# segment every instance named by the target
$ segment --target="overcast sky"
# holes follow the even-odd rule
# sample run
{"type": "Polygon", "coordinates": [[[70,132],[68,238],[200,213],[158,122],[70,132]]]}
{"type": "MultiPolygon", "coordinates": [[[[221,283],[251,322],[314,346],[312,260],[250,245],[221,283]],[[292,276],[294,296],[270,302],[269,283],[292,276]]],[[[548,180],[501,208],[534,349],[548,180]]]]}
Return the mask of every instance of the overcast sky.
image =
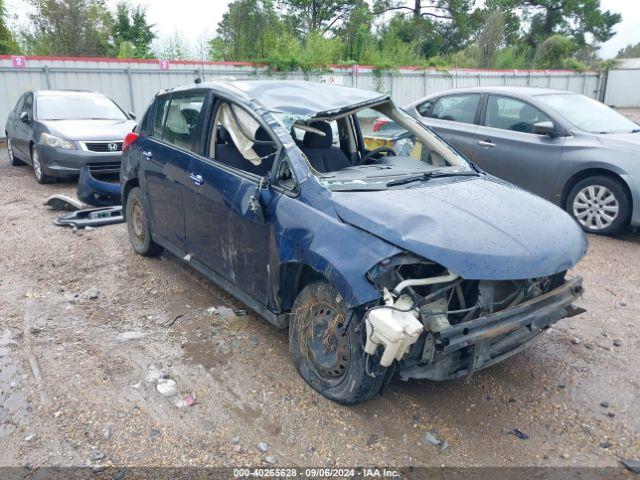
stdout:
{"type": "MultiPolygon", "coordinates": [[[[205,36],[214,36],[217,25],[231,0],[181,0],[177,2],[173,0],[129,0],[129,3],[146,6],[149,22],[156,25],[156,32],[160,37],[170,35],[177,31],[192,45],[205,36]]],[[[600,53],[603,58],[610,58],[615,56],[618,50],[631,43],[640,43],[640,11],[637,0],[600,0],[603,10],[611,10],[622,14],[622,22],[616,26],[617,34],[609,41],[603,45],[600,53]]],[[[8,12],[21,12],[18,19],[24,19],[24,12],[25,0],[5,0],[8,12]]],[[[106,0],[111,6],[115,6],[118,0],[106,0]]]]}

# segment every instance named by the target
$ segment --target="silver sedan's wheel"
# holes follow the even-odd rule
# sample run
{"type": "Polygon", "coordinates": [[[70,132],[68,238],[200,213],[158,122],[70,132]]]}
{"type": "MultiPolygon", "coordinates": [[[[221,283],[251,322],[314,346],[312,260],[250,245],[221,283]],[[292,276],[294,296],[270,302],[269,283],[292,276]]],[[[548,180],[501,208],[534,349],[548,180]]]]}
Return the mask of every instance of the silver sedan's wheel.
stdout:
{"type": "Polygon", "coordinates": [[[24,162],[17,157],[16,157],[12,142],[10,138],[7,138],[7,151],[9,162],[12,166],[17,166],[24,165],[24,162]]]}
{"type": "Polygon", "coordinates": [[[42,159],[35,147],[32,147],[31,154],[32,166],[36,180],[41,184],[50,183],[53,179],[45,173],[42,163],[42,159]]]}
{"type": "Polygon", "coordinates": [[[601,185],[590,185],[580,190],[576,196],[573,203],[573,213],[575,217],[582,226],[594,231],[603,230],[611,226],[615,221],[619,215],[620,207],[619,202],[614,192],[605,186],[601,185]]]}
{"type": "Polygon", "coordinates": [[[567,196],[565,205],[566,209],[586,232],[603,235],[612,235],[620,232],[628,226],[632,211],[632,205],[629,193],[622,181],[607,175],[595,175],[579,181],[572,187],[567,196]]]}
{"type": "Polygon", "coordinates": [[[43,171],[38,152],[34,148],[32,155],[33,168],[35,176],[38,181],[42,181],[43,171]]]}
{"type": "Polygon", "coordinates": [[[7,148],[9,160],[11,164],[13,164],[15,160],[14,153],[12,147],[11,141],[8,137],[7,142],[7,148]]]}

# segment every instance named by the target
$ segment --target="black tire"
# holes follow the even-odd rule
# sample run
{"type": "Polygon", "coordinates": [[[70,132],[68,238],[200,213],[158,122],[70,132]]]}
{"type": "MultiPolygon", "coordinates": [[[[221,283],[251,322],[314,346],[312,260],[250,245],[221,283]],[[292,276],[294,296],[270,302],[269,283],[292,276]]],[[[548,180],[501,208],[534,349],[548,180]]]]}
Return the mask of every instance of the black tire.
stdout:
{"type": "Polygon", "coordinates": [[[26,163],[17,157],[12,147],[11,141],[7,133],[7,152],[9,160],[9,163],[13,166],[19,166],[26,165],[26,163]]]}
{"type": "Polygon", "coordinates": [[[151,257],[160,255],[164,251],[162,247],[153,241],[147,205],[140,187],[134,187],[128,194],[126,204],[126,215],[127,225],[130,242],[134,251],[140,255],[151,257]]]}
{"type": "Polygon", "coordinates": [[[294,302],[293,312],[289,327],[290,350],[294,363],[301,377],[313,388],[327,398],[343,405],[351,405],[366,401],[379,392],[384,382],[387,369],[379,366],[379,358],[364,354],[366,331],[364,323],[357,313],[347,308],[338,292],[328,282],[320,280],[305,286],[294,302]]]}
{"type": "Polygon", "coordinates": [[[631,211],[631,201],[626,190],[621,182],[611,177],[598,175],[586,178],[575,184],[568,194],[565,207],[585,232],[603,235],[614,235],[626,228],[629,223],[631,211]]]}
{"type": "Polygon", "coordinates": [[[31,154],[31,162],[34,174],[36,181],[40,184],[46,184],[51,183],[56,179],[46,174],[41,158],[37,149],[35,146],[31,146],[30,150],[31,154]]]}

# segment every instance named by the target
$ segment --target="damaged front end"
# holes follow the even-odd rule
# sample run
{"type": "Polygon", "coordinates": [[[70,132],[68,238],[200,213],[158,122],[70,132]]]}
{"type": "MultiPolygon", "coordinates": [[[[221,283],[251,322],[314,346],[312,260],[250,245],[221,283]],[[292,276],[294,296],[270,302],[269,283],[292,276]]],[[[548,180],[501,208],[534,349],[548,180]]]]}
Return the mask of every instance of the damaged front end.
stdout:
{"type": "Polygon", "coordinates": [[[467,280],[439,265],[408,253],[387,259],[367,273],[367,277],[383,295],[384,304],[371,307],[364,316],[367,332],[366,353],[371,355],[381,351],[380,364],[389,367],[394,360],[398,361],[400,377],[405,380],[412,378],[419,379],[444,380],[462,377],[499,362],[519,352],[531,340],[560,319],[584,312],[572,304],[583,294],[581,277],[565,280],[565,271],[547,277],[522,280],[467,280]]]}

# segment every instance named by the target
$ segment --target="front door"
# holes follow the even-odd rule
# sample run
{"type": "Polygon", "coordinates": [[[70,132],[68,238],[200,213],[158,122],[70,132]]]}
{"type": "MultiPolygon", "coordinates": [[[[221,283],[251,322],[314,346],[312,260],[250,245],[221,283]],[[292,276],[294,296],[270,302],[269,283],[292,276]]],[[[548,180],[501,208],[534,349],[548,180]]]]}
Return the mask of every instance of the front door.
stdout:
{"type": "Polygon", "coordinates": [[[561,136],[555,137],[533,134],[534,123],[552,121],[548,116],[535,107],[519,99],[497,95],[488,95],[486,109],[483,123],[478,128],[474,137],[473,161],[489,173],[548,199],[552,199],[555,189],[555,176],[558,169],[565,138],[561,136]]]}
{"type": "Polygon", "coordinates": [[[18,156],[22,159],[26,159],[30,160],[30,143],[33,138],[34,132],[33,98],[33,93],[27,93],[24,102],[20,111],[16,113],[14,127],[15,137],[12,142],[12,147],[19,153],[18,156]],[[23,121],[19,118],[23,112],[27,112],[28,118],[23,121]]]}
{"type": "Polygon", "coordinates": [[[251,122],[246,111],[238,110],[236,115],[228,115],[222,119],[217,115],[212,128],[210,149],[205,156],[193,159],[190,175],[193,180],[191,184],[192,193],[186,207],[187,251],[211,269],[234,284],[264,305],[269,301],[269,268],[270,254],[273,250],[271,206],[275,200],[275,194],[268,190],[258,191],[263,172],[268,172],[274,156],[260,150],[263,146],[255,146],[249,151],[240,152],[234,143],[239,142],[245,146],[254,139],[259,127],[257,121],[251,122]],[[245,157],[256,152],[264,158],[258,168],[245,157]],[[252,209],[252,197],[262,195],[262,205],[252,209]],[[243,128],[236,128],[235,121],[244,121],[243,128]],[[218,131],[221,127],[226,131],[224,135],[218,131]],[[243,137],[247,132],[252,138],[243,137]]]}

